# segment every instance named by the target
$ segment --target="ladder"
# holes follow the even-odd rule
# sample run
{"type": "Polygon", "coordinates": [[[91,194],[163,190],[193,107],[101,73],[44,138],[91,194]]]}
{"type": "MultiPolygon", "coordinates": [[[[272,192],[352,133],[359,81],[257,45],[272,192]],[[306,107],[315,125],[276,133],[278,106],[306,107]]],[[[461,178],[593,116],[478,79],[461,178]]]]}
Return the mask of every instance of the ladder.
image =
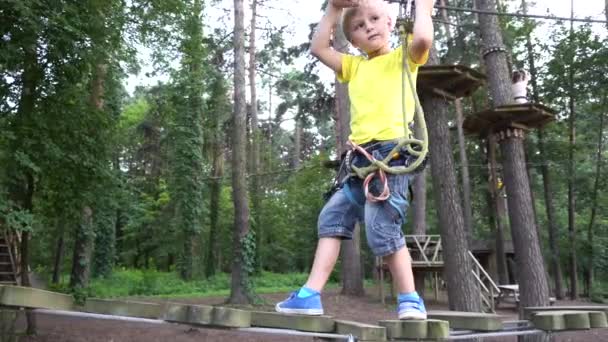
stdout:
{"type": "Polygon", "coordinates": [[[5,235],[0,235],[0,285],[17,285],[20,283],[18,281],[14,254],[9,243],[9,241],[5,235]]]}

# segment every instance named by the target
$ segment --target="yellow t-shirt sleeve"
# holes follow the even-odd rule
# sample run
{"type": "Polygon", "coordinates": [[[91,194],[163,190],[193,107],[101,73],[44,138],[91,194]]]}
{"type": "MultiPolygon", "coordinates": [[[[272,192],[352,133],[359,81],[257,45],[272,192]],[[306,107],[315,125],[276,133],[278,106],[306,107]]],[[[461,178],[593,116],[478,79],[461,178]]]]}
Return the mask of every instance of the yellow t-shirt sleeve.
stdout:
{"type": "MultiPolygon", "coordinates": [[[[408,50],[408,63],[411,65],[420,66],[426,64],[426,63],[428,60],[430,52],[430,50],[427,50],[420,63],[418,63],[412,59],[409,49],[408,50]]],[[[410,50],[411,48],[411,44],[410,46],[410,50]]]]}
{"type": "Polygon", "coordinates": [[[362,59],[349,54],[344,54],[342,58],[342,73],[336,74],[337,78],[340,83],[346,83],[350,81],[354,73],[355,68],[356,64],[362,59]]]}

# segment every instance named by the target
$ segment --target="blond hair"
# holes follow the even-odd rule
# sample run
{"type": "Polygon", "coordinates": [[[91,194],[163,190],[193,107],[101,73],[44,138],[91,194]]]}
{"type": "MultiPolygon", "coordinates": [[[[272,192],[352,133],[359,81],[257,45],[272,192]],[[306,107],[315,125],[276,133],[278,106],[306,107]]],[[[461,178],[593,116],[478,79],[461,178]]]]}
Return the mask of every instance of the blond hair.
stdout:
{"type": "MultiPolygon", "coordinates": [[[[352,43],[350,35],[351,35],[351,26],[350,28],[351,21],[354,16],[359,8],[364,7],[374,7],[379,9],[383,11],[386,15],[390,14],[388,5],[385,1],[381,0],[359,0],[359,7],[350,7],[343,10],[340,22],[340,27],[344,35],[348,41],[352,43]]],[[[394,17],[393,22],[394,24],[394,17]]]]}

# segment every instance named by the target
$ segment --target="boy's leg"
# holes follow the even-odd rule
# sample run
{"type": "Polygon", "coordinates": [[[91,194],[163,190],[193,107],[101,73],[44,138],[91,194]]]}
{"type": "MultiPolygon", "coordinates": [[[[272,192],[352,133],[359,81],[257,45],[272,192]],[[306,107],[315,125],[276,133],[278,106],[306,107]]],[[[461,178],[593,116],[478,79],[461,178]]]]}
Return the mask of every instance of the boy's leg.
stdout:
{"type": "Polygon", "coordinates": [[[340,252],[341,240],[333,237],[324,237],[319,239],[312,268],[307,281],[304,286],[317,292],[321,292],[329,277],[335,265],[340,252]]]}
{"type": "Polygon", "coordinates": [[[386,261],[399,293],[411,293],[416,291],[414,283],[414,279],[411,264],[411,259],[407,248],[403,247],[396,252],[384,258],[386,261]]]}
{"type": "Polygon", "coordinates": [[[312,268],[307,281],[303,287],[293,293],[284,301],[276,304],[275,310],[279,312],[313,315],[323,315],[323,310],[320,297],[321,292],[335,266],[339,253],[342,239],[351,239],[355,223],[360,218],[363,207],[355,204],[349,185],[346,185],[332,196],[319,215],[318,226],[319,239],[312,268]]]}
{"type": "Polygon", "coordinates": [[[386,201],[376,202],[367,202],[365,206],[365,213],[366,233],[369,245],[376,256],[384,256],[386,260],[399,292],[398,315],[400,319],[426,319],[426,310],[423,302],[415,290],[414,280],[409,252],[408,252],[401,227],[405,220],[405,213],[408,205],[407,190],[410,176],[404,175],[389,175],[388,179],[390,190],[390,197],[386,201]]]}

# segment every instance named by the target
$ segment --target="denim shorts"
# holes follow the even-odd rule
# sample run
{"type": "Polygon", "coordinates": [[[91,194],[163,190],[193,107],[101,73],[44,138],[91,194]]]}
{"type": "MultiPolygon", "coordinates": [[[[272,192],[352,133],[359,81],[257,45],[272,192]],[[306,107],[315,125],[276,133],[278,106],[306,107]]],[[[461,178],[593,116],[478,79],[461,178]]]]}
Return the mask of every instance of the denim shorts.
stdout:
{"type": "MultiPolygon", "coordinates": [[[[408,197],[408,186],[411,176],[407,174],[401,175],[387,174],[390,195],[387,200],[378,202],[367,201],[364,194],[363,181],[357,177],[350,177],[343,185],[329,200],[322,209],[318,219],[318,237],[334,237],[344,239],[352,239],[355,225],[358,221],[365,223],[367,242],[374,255],[381,256],[393,254],[405,246],[405,240],[402,230],[402,226],[405,222],[407,208],[409,204],[408,197]]],[[[393,147],[389,145],[379,149],[376,158],[386,155],[393,147]]],[[[357,166],[365,164],[364,157],[357,155],[352,163],[357,166]]],[[[372,191],[379,186],[379,181],[377,177],[369,184],[372,191]]]]}

